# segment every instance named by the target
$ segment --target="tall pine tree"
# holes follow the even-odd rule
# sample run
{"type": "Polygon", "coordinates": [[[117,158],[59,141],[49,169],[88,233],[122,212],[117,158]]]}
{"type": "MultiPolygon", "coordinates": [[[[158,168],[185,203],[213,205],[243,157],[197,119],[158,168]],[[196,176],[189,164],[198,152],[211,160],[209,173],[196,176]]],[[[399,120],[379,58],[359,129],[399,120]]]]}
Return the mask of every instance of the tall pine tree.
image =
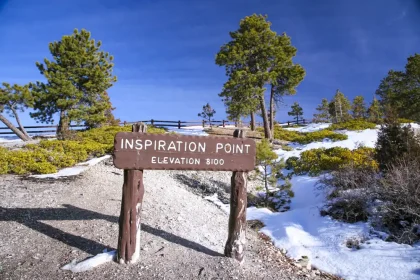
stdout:
{"type": "Polygon", "coordinates": [[[407,61],[404,71],[397,71],[391,70],[385,78],[381,82],[376,92],[376,93],[381,99],[382,107],[392,107],[397,113],[399,118],[405,118],[420,121],[420,54],[415,54],[407,58],[407,61]]]}
{"type": "Polygon", "coordinates": [[[368,120],[371,122],[377,123],[381,123],[382,121],[383,114],[380,102],[374,97],[374,98],[369,107],[367,111],[368,120]]]}
{"type": "Polygon", "coordinates": [[[291,107],[292,110],[289,113],[288,111],[288,115],[293,116],[295,120],[296,118],[296,123],[299,124],[299,120],[301,120],[303,115],[303,110],[301,106],[296,102],[294,102],[294,103],[291,107]]]}
{"type": "Polygon", "coordinates": [[[334,122],[342,122],[351,119],[351,115],[350,115],[349,111],[351,108],[351,104],[347,97],[341,92],[337,89],[336,93],[333,98],[329,105],[329,109],[330,115],[331,115],[334,122]]]}
{"type": "Polygon", "coordinates": [[[352,112],[353,118],[358,119],[362,119],[366,118],[366,107],[365,103],[364,98],[363,96],[356,96],[353,100],[352,108],[352,112]]]}
{"type": "Polygon", "coordinates": [[[31,113],[31,116],[39,121],[49,123],[53,123],[53,117],[57,112],[59,115],[59,126],[57,132],[58,137],[62,138],[69,129],[69,126],[72,122],[79,123],[85,122],[91,126],[99,124],[106,121],[105,111],[112,107],[109,101],[104,95],[105,91],[112,86],[117,78],[112,74],[113,62],[113,57],[106,52],[100,50],[101,45],[100,41],[96,42],[91,37],[91,33],[83,29],[79,32],[76,28],[72,35],[64,35],[60,41],[49,43],[49,49],[54,61],[44,59],[44,64],[36,62],[36,64],[40,72],[45,76],[47,83],[38,82],[32,85],[35,97],[35,113],[31,113]]]}
{"type": "Polygon", "coordinates": [[[326,122],[330,122],[331,120],[331,116],[329,112],[329,103],[327,99],[325,98],[323,98],[321,104],[315,109],[319,112],[316,114],[314,114],[314,122],[319,123],[326,122]]]}
{"type": "Polygon", "coordinates": [[[261,111],[264,125],[264,132],[265,138],[272,138],[271,126],[267,108],[264,94],[266,86],[272,89],[270,98],[272,115],[273,117],[275,96],[294,92],[294,88],[303,78],[303,68],[292,63],[292,58],[295,54],[295,50],[290,44],[290,39],[285,35],[280,36],[271,30],[271,23],[267,21],[267,16],[253,14],[255,15],[245,17],[240,22],[239,29],[230,33],[231,41],[223,45],[216,56],[216,64],[220,66],[225,66],[226,75],[237,83],[238,88],[247,90],[241,90],[233,91],[237,94],[246,94],[245,98],[235,98],[235,100],[245,100],[241,102],[248,102],[252,99],[257,100],[259,104],[253,108],[252,112],[261,111]]]}

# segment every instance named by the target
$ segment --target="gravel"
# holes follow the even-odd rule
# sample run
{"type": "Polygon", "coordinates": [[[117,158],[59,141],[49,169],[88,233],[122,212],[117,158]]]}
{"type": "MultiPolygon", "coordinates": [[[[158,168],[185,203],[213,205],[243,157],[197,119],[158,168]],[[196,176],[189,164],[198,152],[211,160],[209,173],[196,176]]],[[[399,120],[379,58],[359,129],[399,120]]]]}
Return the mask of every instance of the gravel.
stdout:
{"type": "Polygon", "coordinates": [[[127,266],[111,262],[84,273],[73,273],[59,268],[75,259],[79,261],[102,252],[104,249],[113,250],[117,248],[118,228],[118,219],[121,203],[122,171],[114,168],[110,160],[92,167],[79,176],[61,179],[32,179],[10,175],[0,176],[0,279],[133,279],[138,276],[144,279],[339,279],[317,270],[308,270],[290,260],[278,249],[273,246],[267,237],[253,229],[258,223],[250,221],[247,231],[246,260],[241,266],[233,259],[223,257],[224,244],[227,238],[228,215],[212,203],[201,197],[217,192],[225,203],[229,192],[230,172],[144,171],[145,194],[142,213],[141,258],[137,264],[127,266]]]}

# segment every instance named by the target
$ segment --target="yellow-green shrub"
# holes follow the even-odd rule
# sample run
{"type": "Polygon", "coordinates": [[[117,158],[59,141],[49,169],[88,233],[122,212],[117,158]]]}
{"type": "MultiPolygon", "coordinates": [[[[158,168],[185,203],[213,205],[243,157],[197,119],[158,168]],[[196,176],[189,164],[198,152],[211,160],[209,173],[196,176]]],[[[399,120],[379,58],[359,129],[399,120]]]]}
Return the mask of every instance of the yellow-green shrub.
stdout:
{"type": "MultiPolygon", "coordinates": [[[[112,151],[114,143],[114,138],[116,133],[122,131],[131,131],[131,127],[117,127],[105,127],[77,133],[74,139],[78,140],[43,140],[36,144],[28,144],[20,150],[13,151],[0,147],[0,174],[40,174],[55,173],[58,169],[73,166],[79,162],[85,161],[90,158],[102,156],[112,151]]],[[[164,133],[165,130],[152,127],[148,127],[148,133],[164,133]]]]}
{"type": "MultiPolygon", "coordinates": [[[[333,141],[345,140],[348,139],[348,136],[344,134],[334,132],[326,129],[312,132],[300,132],[289,130],[284,129],[280,127],[275,127],[273,135],[275,139],[283,140],[292,142],[296,142],[302,144],[307,144],[312,142],[321,141],[326,138],[330,139],[333,141]]],[[[263,128],[258,128],[258,132],[259,131],[263,132],[263,128]]]]}
{"type": "Polygon", "coordinates": [[[335,123],[331,125],[326,129],[329,130],[358,130],[373,129],[377,126],[376,125],[375,123],[369,122],[363,119],[354,119],[344,122],[335,123]]]}
{"type": "Polygon", "coordinates": [[[402,118],[398,118],[398,123],[415,123],[415,121],[408,119],[402,118]]]}
{"type": "Polygon", "coordinates": [[[300,158],[296,157],[290,157],[286,162],[287,169],[293,169],[296,174],[300,174],[309,173],[309,175],[314,176],[318,175],[323,171],[330,171],[337,170],[351,164],[356,167],[365,168],[372,168],[376,170],[378,166],[377,162],[373,158],[375,149],[363,147],[354,150],[350,150],[346,148],[338,147],[331,148],[321,148],[313,149],[302,152],[300,158]]]}

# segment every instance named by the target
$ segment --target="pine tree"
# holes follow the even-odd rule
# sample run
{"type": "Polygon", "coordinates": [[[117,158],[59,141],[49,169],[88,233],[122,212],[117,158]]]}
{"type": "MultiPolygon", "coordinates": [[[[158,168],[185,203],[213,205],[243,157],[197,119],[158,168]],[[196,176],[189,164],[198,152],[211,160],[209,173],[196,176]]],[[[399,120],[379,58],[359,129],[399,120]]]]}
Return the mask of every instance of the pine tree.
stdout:
{"type": "Polygon", "coordinates": [[[351,119],[351,115],[349,113],[350,108],[351,110],[351,105],[349,100],[344,95],[344,94],[337,89],[336,93],[332,100],[329,104],[329,112],[334,122],[342,122],[351,119]]]}
{"type": "Polygon", "coordinates": [[[302,119],[299,117],[303,116],[303,110],[301,106],[296,102],[294,102],[294,103],[291,107],[292,111],[288,112],[288,115],[293,116],[294,116],[294,119],[296,119],[296,123],[299,124],[299,119],[302,119]]]}
{"type": "Polygon", "coordinates": [[[410,125],[402,127],[397,120],[396,115],[391,112],[388,115],[384,123],[378,133],[378,139],[377,137],[375,158],[379,164],[380,169],[384,171],[388,170],[392,165],[398,163],[402,158],[416,160],[420,160],[420,140],[419,136],[416,136],[410,125]]]}
{"type": "Polygon", "coordinates": [[[113,63],[113,57],[107,53],[100,50],[101,45],[100,41],[96,42],[91,37],[91,33],[83,29],[79,32],[76,28],[72,35],[66,35],[62,37],[61,41],[50,43],[49,48],[54,61],[44,59],[44,64],[36,62],[36,64],[40,72],[45,76],[47,83],[38,82],[32,86],[36,98],[34,106],[36,112],[31,114],[31,116],[41,122],[52,123],[54,114],[58,113],[60,118],[57,133],[61,139],[69,131],[69,126],[72,122],[79,123],[84,122],[97,125],[106,121],[104,113],[111,106],[109,101],[104,96],[104,92],[113,85],[116,80],[112,73],[113,63]]]}
{"type": "Polygon", "coordinates": [[[202,107],[202,112],[197,115],[205,120],[209,122],[210,126],[211,126],[211,121],[213,117],[216,112],[210,105],[208,102],[207,104],[202,107]]]}
{"type": "Polygon", "coordinates": [[[388,74],[381,82],[376,92],[376,94],[380,97],[382,106],[390,106],[398,113],[398,117],[420,121],[420,65],[420,54],[415,54],[407,58],[407,61],[404,71],[396,71],[392,70],[388,72],[388,74]]]}
{"type": "Polygon", "coordinates": [[[268,139],[262,139],[261,142],[257,143],[256,150],[256,165],[258,166],[255,171],[257,179],[263,183],[266,194],[265,197],[265,206],[268,206],[269,202],[269,198],[271,195],[270,187],[277,191],[282,191],[286,192],[291,198],[294,194],[291,188],[291,184],[287,181],[286,177],[282,174],[281,170],[285,168],[285,164],[283,160],[277,161],[278,156],[271,148],[268,139]],[[285,179],[286,183],[283,185],[278,184],[279,179],[285,179]]]}
{"type": "Polygon", "coordinates": [[[296,52],[295,48],[290,45],[290,38],[285,35],[280,36],[271,30],[271,23],[267,20],[267,16],[253,14],[244,18],[240,22],[238,31],[230,32],[231,41],[223,45],[216,56],[216,64],[220,66],[225,66],[225,72],[229,80],[234,80],[238,90],[232,91],[236,94],[244,94],[246,98],[234,98],[242,102],[250,102],[250,100],[255,100],[260,104],[252,110],[254,114],[257,110],[261,110],[264,126],[264,134],[265,138],[272,139],[271,125],[268,115],[268,111],[273,111],[274,106],[275,96],[294,92],[294,88],[303,78],[304,72],[302,67],[292,63],[292,59],[296,52]],[[270,100],[271,104],[267,111],[265,97],[265,87],[271,87],[270,100]]]}
{"type": "Polygon", "coordinates": [[[352,108],[353,118],[358,119],[362,119],[366,118],[366,107],[363,96],[356,96],[353,100],[352,108]]]}
{"type": "Polygon", "coordinates": [[[15,85],[11,85],[7,83],[3,83],[3,88],[0,87],[0,120],[21,139],[25,141],[33,140],[26,131],[23,126],[21,122],[19,117],[18,112],[23,112],[27,108],[33,106],[33,97],[28,85],[23,86],[15,85]],[[14,125],[1,113],[8,113],[10,117],[15,118],[19,128],[14,125]]]}
{"type": "Polygon", "coordinates": [[[314,114],[314,122],[319,123],[326,122],[330,122],[331,120],[331,116],[329,112],[329,104],[327,99],[325,98],[323,98],[321,104],[315,109],[319,112],[318,114],[314,114]]]}
{"type": "Polygon", "coordinates": [[[382,112],[380,103],[374,96],[374,98],[369,107],[367,111],[368,120],[371,122],[377,123],[381,123],[382,119],[382,112]]]}

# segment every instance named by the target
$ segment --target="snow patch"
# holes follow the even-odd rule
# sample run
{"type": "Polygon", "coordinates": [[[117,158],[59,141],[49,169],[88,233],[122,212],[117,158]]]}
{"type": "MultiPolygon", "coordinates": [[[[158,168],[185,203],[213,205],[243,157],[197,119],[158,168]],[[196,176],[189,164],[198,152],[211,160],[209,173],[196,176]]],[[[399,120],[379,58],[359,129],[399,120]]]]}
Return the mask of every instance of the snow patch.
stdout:
{"type": "Polygon", "coordinates": [[[95,158],[85,162],[79,163],[72,167],[66,168],[60,170],[56,173],[50,174],[43,174],[31,175],[30,177],[42,179],[49,178],[53,178],[57,179],[61,177],[65,177],[78,175],[80,174],[90,167],[95,165],[102,161],[111,157],[110,155],[106,155],[104,156],[99,158],[95,158]]]}
{"type": "Polygon", "coordinates": [[[220,201],[218,197],[217,193],[212,194],[214,195],[209,196],[205,196],[204,199],[205,199],[212,202],[219,207],[226,213],[229,214],[230,212],[230,206],[229,204],[225,204],[220,201]]]}
{"type": "Polygon", "coordinates": [[[65,265],[60,269],[65,270],[69,270],[73,272],[73,273],[77,273],[87,271],[92,269],[100,265],[104,264],[113,260],[116,256],[116,250],[111,251],[107,252],[105,248],[104,252],[85,260],[78,263],[74,260],[70,263],[66,265],[65,265]]]}
{"type": "Polygon", "coordinates": [[[361,146],[370,147],[374,147],[377,140],[378,129],[369,129],[361,131],[341,131],[348,136],[348,140],[335,141],[335,142],[329,139],[325,139],[321,142],[312,142],[308,144],[304,144],[292,143],[288,145],[295,149],[291,151],[277,150],[275,151],[278,155],[286,160],[290,157],[294,156],[299,157],[302,152],[312,149],[318,148],[322,148],[343,147],[348,149],[353,150],[361,146]]]}
{"type": "Polygon", "coordinates": [[[328,128],[331,124],[332,123],[311,123],[306,126],[300,127],[293,127],[283,128],[286,130],[301,132],[312,132],[317,131],[328,128]]]}

